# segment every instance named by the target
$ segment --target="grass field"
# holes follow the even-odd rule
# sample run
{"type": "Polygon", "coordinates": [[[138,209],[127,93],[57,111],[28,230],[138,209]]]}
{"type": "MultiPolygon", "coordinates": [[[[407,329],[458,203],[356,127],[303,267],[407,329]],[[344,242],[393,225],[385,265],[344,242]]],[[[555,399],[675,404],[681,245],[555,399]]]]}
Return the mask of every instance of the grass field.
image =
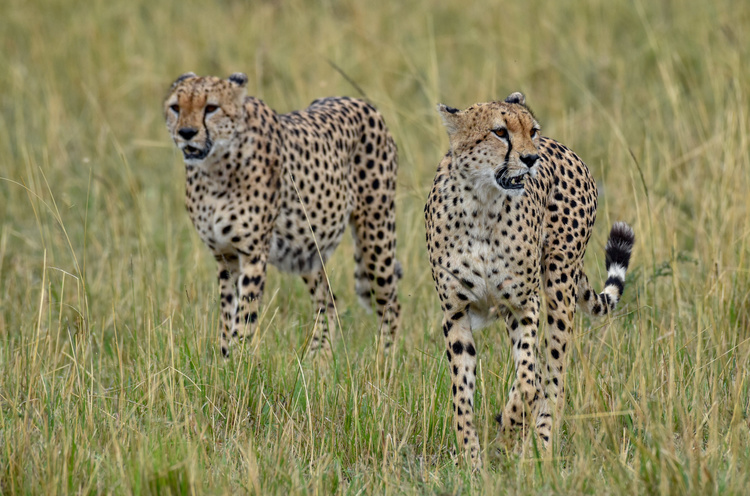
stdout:
{"type": "Polygon", "coordinates": [[[273,494],[552,494],[744,494],[750,486],[750,63],[750,3],[733,1],[505,2],[502,8],[473,3],[301,1],[133,1],[5,0],[0,29],[0,493],[273,494]],[[437,101],[460,107],[505,96],[523,90],[547,134],[567,144],[586,161],[601,187],[598,220],[585,263],[590,280],[600,289],[604,280],[603,248],[611,222],[624,219],[635,227],[637,242],[622,305],[611,319],[577,318],[575,347],[570,355],[564,424],[551,458],[497,454],[493,416],[504,406],[512,375],[509,343],[502,324],[476,333],[479,354],[477,420],[487,463],[476,476],[455,462],[448,373],[439,326],[441,317],[426,258],[422,209],[447,138],[434,108],[437,101]],[[347,238],[327,267],[339,301],[343,331],[336,336],[335,363],[326,371],[300,358],[313,312],[300,279],[270,269],[258,348],[235,352],[231,361],[222,360],[217,348],[218,300],[213,259],[196,235],[184,209],[184,166],[164,127],[160,104],[171,82],[184,71],[221,75],[247,71],[250,90],[280,112],[302,107],[319,96],[359,93],[331,64],[340,67],[384,114],[399,146],[398,254],[407,272],[399,289],[404,313],[393,373],[385,374],[375,359],[377,321],[355,303],[351,241],[347,238]]]}

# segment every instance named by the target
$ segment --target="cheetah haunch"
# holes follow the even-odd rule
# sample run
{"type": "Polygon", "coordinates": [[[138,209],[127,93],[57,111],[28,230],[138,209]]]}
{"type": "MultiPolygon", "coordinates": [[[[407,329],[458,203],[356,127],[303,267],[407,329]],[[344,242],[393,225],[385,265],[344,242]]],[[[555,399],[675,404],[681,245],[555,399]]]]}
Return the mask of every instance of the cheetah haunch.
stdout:
{"type": "Polygon", "coordinates": [[[550,442],[553,410],[561,411],[566,355],[571,346],[574,313],[577,304],[591,315],[602,315],[614,310],[621,296],[634,240],[633,230],[622,221],[613,225],[606,248],[607,279],[602,293],[593,291],[583,270],[583,257],[596,218],[597,187],[588,169],[578,156],[561,144],[540,135],[538,124],[521,93],[512,93],[505,101],[477,104],[463,111],[441,105],[437,106],[450,137],[450,152],[441,160],[425,210],[427,242],[433,277],[444,314],[442,325],[451,372],[453,403],[458,441],[474,467],[481,465],[478,437],[474,423],[474,393],[476,382],[476,350],[472,332],[504,317],[517,372],[506,407],[496,418],[505,441],[516,430],[528,431],[532,421],[545,446],[550,442]],[[542,291],[546,300],[547,335],[539,336],[540,304],[542,291]],[[539,339],[544,345],[540,354],[539,339]]]}
{"type": "Polygon", "coordinates": [[[186,73],[175,80],[164,103],[166,124],[176,145],[183,154],[187,173],[186,206],[196,230],[217,259],[222,313],[221,352],[227,357],[231,341],[251,336],[256,328],[268,262],[284,271],[301,274],[316,307],[315,325],[309,351],[331,354],[329,332],[336,320],[332,297],[323,266],[342,239],[347,225],[351,223],[356,247],[356,292],[368,309],[373,298],[382,327],[383,347],[389,348],[398,329],[400,308],[397,299],[397,281],[400,270],[395,257],[396,242],[394,205],[397,168],[397,148],[380,115],[368,102],[347,98],[328,98],[314,101],[307,109],[280,115],[258,99],[246,96],[247,77],[239,72],[223,79],[186,73]]]}

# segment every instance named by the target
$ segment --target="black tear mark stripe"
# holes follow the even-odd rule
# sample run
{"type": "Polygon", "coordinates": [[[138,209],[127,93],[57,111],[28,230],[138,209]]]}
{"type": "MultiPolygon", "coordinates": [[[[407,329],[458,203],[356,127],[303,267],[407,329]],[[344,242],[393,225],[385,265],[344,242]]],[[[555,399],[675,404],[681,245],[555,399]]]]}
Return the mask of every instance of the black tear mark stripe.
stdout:
{"type": "MultiPolygon", "coordinates": [[[[206,133],[206,144],[213,142],[211,141],[209,129],[206,123],[206,115],[204,111],[202,122],[204,128],[206,133]]],[[[206,148],[208,148],[207,145],[206,148]]]]}
{"type": "Polygon", "coordinates": [[[508,149],[504,159],[504,165],[507,165],[510,153],[511,153],[512,149],[512,142],[510,137],[510,133],[508,131],[507,145],[508,143],[508,149]]]}

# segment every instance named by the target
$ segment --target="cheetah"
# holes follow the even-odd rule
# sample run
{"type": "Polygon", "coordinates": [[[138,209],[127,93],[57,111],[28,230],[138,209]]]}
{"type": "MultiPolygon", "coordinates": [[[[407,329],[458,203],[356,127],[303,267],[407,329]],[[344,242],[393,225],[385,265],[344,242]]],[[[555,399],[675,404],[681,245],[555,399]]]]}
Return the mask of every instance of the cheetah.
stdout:
{"type": "Polygon", "coordinates": [[[505,408],[496,418],[500,428],[499,437],[507,442],[514,430],[527,432],[532,422],[545,447],[550,443],[553,409],[560,413],[564,395],[565,358],[570,346],[576,302],[587,314],[602,315],[614,310],[621,296],[635,238],[632,228],[622,221],[613,224],[605,250],[607,277],[602,293],[593,291],[583,270],[583,257],[595,221],[598,189],[586,165],[574,152],[552,139],[541,136],[539,124],[525,102],[524,94],[515,92],[501,102],[478,103],[463,111],[440,104],[438,110],[449,134],[450,150],[440,162],[425,209],[426,237],[432,274],[443,312],[442,326],[450,367],[455,428],[461,450],[475,468],[481,466],[480,448],[474,420],[474,399],[477,353],[472,333],[503,317],[510,340],[516,373],[505,408]],[[546,301],[547,336],[539,335],[541,293],[546,301]],[[540,339],[544,349],[540,354],[540,339]]]}
{"type": "Polygon", "coordinates": [[[323,266],[343,238],[347,225],[351,224],[355,246],[355,275],[357,296],[368,309],[374,301],[381,327],[381,346],[387,351],[393,342],[399,326],[400,308],[397,296],[397,283],[401,270],[396,258],[395,194],[397,171],[397,149],[381,114],[367,102],[342,96],[315,100],[307,109],[280,115],[259,99],[246,95],[247,75],[237,72],[226,79],[185,73],[174,81],[164,102],[165,123],[178,149],[182,152],[186,171],[186,208],[196,230],[217,261],[222,324],[220,340],[221,354],[228,357],[231,343],[254,335],[269,262],[283,271],[301,275],[315,306],[314,327],[308,350],[312,354],[331,355],[331,332],[336,320],[334,301],[323,266]]]}

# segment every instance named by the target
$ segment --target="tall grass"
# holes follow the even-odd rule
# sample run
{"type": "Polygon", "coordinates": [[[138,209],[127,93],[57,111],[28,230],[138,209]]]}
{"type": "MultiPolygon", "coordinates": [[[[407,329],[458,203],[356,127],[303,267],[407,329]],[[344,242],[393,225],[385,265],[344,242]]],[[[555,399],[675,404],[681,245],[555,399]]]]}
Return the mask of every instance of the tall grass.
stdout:
{"type": "Polygon", "coordinates": [[[750,4],[732,1],[615,3],[602,0],[437,6],[429,2],[260,1],[256,2],[6,0],[0,28],[0,493],[445,493],[579,493],[742,494],[750,484],[750,262],[750,146],[749,142],[750,4]],[[439,311],[424,250],[422,210],[437,162],[448,144],[433,107],[438,101],[460,107],[523,90],[547,133],[569,145],[586,160],[600,186],[599,218],[586,260],[590,280],[603,282],[603,247],[610,224],[619,218],[633,223],[638,241],[620,312],[606,320],[578,319],[568,375],[565,420],[552,459],[495,453],[493,416],[504,404],[513,374],[508,341],[501,324],[478,332],[479,361],[478,423],[488,462],[479,475],[457,466],[439,311]],[[405,312],[393,373],[385,374],[375,361],[377,321],[355,304],[351,242],[345,241],[328,266],[339,299],[343,331],[336,336],[335,363],[326,370],[299,358],[311,325],[312,307],[299,280],[271,269],[259,343],[224,362],[217,354],[218,313],[213,260],[194,232],[183,207],[184,168],[161,122],[161,101],[170,82],[184,71],[221,75],[247,71],[250,90],[280,112],[302,107],[318,96],[359,93],[330,63],[340,67],[384,114],[400,148],[398,212],[399,257],[407,270],[399,291],[405,312]]]}

